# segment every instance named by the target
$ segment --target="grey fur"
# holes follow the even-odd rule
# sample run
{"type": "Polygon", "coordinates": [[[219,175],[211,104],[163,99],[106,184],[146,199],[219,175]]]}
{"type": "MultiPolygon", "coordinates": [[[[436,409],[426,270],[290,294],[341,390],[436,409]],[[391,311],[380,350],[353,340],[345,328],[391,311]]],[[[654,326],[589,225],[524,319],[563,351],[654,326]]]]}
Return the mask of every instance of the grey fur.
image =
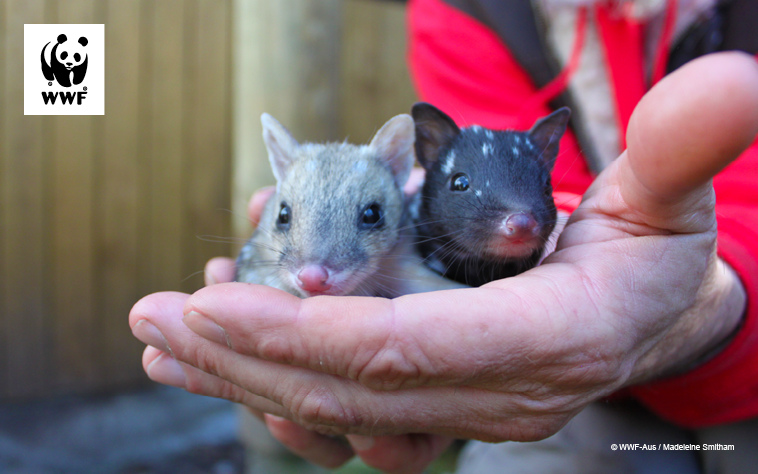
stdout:
{"type": "Polygon", "coordinates": [[[262,118],[264,140],[267,146],[271,163],[278,181],[276,193],[267,201],[258,227],[240,253],[237,262],[237,281],[268,285],[301,297],[309,296],[297,286],[297,270],[308,264],[323,265],[335,273],[335,281],[328,294],[396,297],[401,294],[439,288],[427,285],[426,278],[442,283],[440,288],[456,287],[447,282],[425,274],[419,258],[415,256],[406,226],[405,205],[402,189],[413,165],[415,133],[413,119],[408,115],[399,115],[387,122],[368,145],[354,145],[346,143],[298,144],[286,129],[267,113],[262,118]],[[384,211],[384,221],[381,227],[368,230],[359,226],[362,211],[373,203],[378,203],[384,211]],[[289,229],[281,230],[276,223],[283,202],[291,209],[289,229]]]}

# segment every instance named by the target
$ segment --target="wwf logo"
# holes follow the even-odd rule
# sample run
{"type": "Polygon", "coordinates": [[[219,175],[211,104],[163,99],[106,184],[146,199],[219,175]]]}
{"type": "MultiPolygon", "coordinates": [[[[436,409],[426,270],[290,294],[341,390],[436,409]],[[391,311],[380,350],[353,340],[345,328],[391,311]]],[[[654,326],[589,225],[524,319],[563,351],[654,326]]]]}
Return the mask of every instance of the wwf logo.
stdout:
{"type": "Polygon", "coordinates": [[[81,84],[87,74],[88,56],[85,48],[88,44],[87,38],[83,36],[76,41],[69,41],[65,34],[60,34],[57,38],[57,43],[51,46],[53,42],[48,42],[43,48],[41,54],[41,65],[44,76],[51,86],[54,79],[61,87],[69,87],[81,84]]]}
{"type": "Polygon", "coordinates": [[[24,24],[24,115],[103,115],[105,106],[105,45],[104,24],[24,24]]]}

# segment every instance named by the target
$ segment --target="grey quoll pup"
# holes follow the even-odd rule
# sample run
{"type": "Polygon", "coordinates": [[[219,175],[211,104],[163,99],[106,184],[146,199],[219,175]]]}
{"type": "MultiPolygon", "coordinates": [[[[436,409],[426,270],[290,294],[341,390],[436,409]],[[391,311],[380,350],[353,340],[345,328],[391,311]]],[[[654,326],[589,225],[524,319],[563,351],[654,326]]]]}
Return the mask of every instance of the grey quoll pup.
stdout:
{"type": "Polygon", "coordinates": [[[407,114],[395,116],[379,130],[368,145],[298,143],[282,125],[268,114],[262,114],[263,136],[277,183],[276,191],[266,203],[259,225],[237,259],[237,281],[268,285],[301,297],[324,295],[354,295],[393,297],[417,292],[460,287],[428,270],[413,249],[413,230],[407,221],[406,203],[402,189],[408,179],[414,160],[415,129],[413,119],[407,114]]]}

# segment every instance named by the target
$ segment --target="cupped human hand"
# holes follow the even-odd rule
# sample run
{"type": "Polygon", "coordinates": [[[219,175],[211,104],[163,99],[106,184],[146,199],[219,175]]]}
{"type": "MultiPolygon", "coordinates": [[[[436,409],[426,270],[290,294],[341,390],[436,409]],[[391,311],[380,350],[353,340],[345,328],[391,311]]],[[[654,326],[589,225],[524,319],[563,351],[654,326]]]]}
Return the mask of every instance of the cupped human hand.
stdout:
{"type": "Polygon", "coordinates": [[[289,420],[317,433],[358,435],[353,446],[368,463],[390,472],[420,472],[422,462],[446,445],[448,436],[492,441],[541,439],[552,434],[589,403],[622,387],[682,371],[734,333],[744,311],[745,295],[737,276],[716,256],[716,222],[711,178],[736,158],[758,133],[758,63],[741,53],[719,53],[696,60],[664,79],[646,95],[633,114],[627,137],[628,150],[596,179],[561,235],[556,251],[540,266],[521,275],[476,288],[405,296],[392,300],[351,297],[319,297],[303,300],[267,287],[236,283],[212,285],[190,296],[165,292],[143,298],[133,309],[129,319],[136,337],[155,348],[145,351],[145,368],[153,380],[183,387],[192,392],[230,399],[289,420]]]}

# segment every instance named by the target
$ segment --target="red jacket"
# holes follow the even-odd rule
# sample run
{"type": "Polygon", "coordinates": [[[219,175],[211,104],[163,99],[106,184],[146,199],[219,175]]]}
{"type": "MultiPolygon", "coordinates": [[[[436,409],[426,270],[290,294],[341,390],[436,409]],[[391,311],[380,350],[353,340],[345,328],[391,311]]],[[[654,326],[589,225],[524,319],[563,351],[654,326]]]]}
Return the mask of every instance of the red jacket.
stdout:
{"type": "MultiPolygon", "coordinates": [[[[717,200],[716,209],[719,229],[718,238],[719,255],[737,271],[747,292],[748,300],[744,321],[736,337],[713,359],[684,375],[631,388],[630,393],[660,416],[682,426],[694,428],[758,417],[758,140],[742,156],[714,179],[717,200]]],[[[434,104],[463,125],[476,123],[494,129],[527,128],[537,119],[551,112],[547,105],[525,110],[522,105],[538,92],[532,81],[496,34],[483,24],[439,0],[412,0],[409,6],[410,40],[409,60],[415,83],[422,99],[434,104]]],[[[579,196],[572,200],[569,195],[580,196],[593,180],[575,136],[569,130],[561,144],[561,151],[553,172],[557,205],[571,212],[579,203],[579,196]]],[[[623,87],[616,83],[617,107],[631,99],[623,96],[623,87]]]]}

